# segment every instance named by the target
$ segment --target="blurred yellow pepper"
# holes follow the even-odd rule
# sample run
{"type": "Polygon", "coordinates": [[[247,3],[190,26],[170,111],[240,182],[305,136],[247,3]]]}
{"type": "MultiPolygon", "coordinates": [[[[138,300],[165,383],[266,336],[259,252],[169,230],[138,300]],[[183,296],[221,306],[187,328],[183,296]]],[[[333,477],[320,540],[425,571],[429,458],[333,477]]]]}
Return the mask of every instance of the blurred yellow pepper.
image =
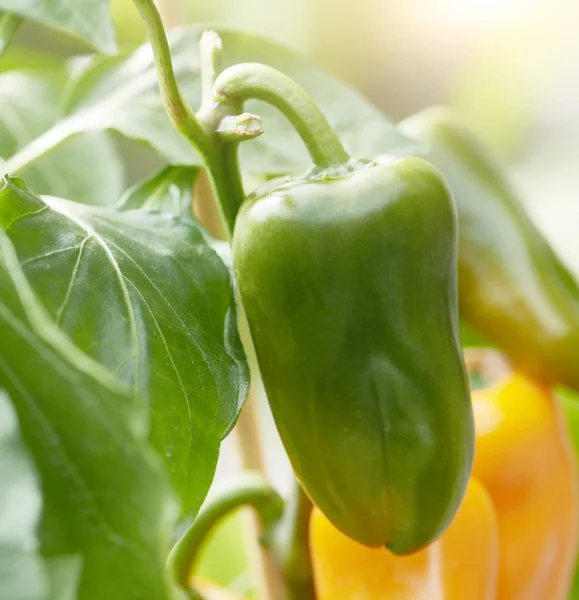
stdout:
{"type": "Polygon", "coordinates": [[[484,484],[492,499],[498,515],[500,543],[500,562],[497,600],[564,600],[569,590],[578,547],[579,500],[577,493],[577,476],[575,462],[562,413],[553,395],[546,389],[516,374],[495,385],[473,393],[476,435],[476,449],[473,475],[484,484]]]}
{"type": "Polygon", "coordinates": [[[320,600],[566,600],[579,547],[579,502],[576,464],[561,411],[554,397],[548,389],[516,373],[501,381],[473,394],[477,446],[472,479],[460,510],[448,530],[431,546],[415,554],[403,557],[395,556],[385,549],[370,549],[353,542],[333,527],[317,508],[313,513],[310,533],[315,585],[320,600]]]}
{"type": "Polygon", "coordinates": [[[496,587],[498,567],[498,534],[496,517],[490,498],[482,485],[473,479],[469,484],[464,500],[453,522],[440,539],[422,551],[406,556],[396,556],[386,549],[372,549],[354,542],[335,528],[318,509],[314,509],[310,529],[310,538],[314,579],[318,600],[496,600],[496,587]]]}

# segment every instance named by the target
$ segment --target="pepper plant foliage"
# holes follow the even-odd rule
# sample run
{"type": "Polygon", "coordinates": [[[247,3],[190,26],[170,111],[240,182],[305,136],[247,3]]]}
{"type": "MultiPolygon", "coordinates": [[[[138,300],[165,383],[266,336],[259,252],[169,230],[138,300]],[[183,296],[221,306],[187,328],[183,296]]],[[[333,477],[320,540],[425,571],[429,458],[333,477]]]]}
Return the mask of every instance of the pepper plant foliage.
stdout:
{"type": "MultiPolygon", "coordinates": [[[[232,430],[248,391],[249,375],[237,327],[238,313],[225,246],[213,239],[191,214],[192,188],[201,167],[198,155],[172,127],[163,109],[150,47],[146,44],[130,56],[93,55],[69,58],[50,71],[24,68],[0,75],[0,153],[4,161],[0,197],[0,497],[4,514],[18,514],[14,523],[0,517],[0,597],[22,600],[159,599],[177,597],[164,566],[175,528],[194,518],[211,484],[221,441],[232,430]],[[123,191],[126,180],[122,158],[112,132],[145,143],[156,152],[164,168],[123,191]]],[[[389,121],[357,93],[285,48],[248,34],[223,29],[224,65],[256,60],[279,68],[302,84],[320,106],[352,154],[406,153],[413,146],[389,121]]],[[[0,0],[5,23],[23,17],[81,36],[97,50],[111,52],[115,47],[107,0],[38,0],[30,2],[0,0]]],[[[263,117],[265,136],[242,147],[242,169],[248,174],[261,176],[302,171],[310,163],[298,137],[283,117],[265,105],[257,102],[248,108],[263,117]]],[[[190,106],[198,107],[202,93],[197,50],[202,26],[189,26],[171,32],[170,43],[177,76],[190,106]]]]}

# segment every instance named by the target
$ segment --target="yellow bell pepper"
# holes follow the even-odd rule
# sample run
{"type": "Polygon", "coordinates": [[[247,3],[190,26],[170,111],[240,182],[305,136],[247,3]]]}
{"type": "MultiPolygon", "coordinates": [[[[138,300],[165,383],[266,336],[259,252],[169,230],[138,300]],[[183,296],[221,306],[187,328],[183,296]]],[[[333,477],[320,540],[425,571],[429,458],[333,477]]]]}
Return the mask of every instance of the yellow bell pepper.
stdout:
{"type": "Polygon", "coordinates": [[[334,527],[318,509],[314,509],[311,520],[310,539],[314,580],[318,600],[496,600],[496,588],[498,569],[498,533],[496,517],[490,498],[481,484],[471,478],[463,502],[453,522],[440,539],[422,551],[406,556],[396,556],[385,548],[378,549],[368,548],[348,538],[334,527]]]}
{"type": "Polygon", "coordinates": [[[575,462],[562,413],[555,399],[548,389],[532,382],[520,375],[514,374],[495,385],[473,393],[473,406],[475,415],[476,447],[473,475],[483,483],[492,498],[498,516],[500,543],[500,562],[497,600],[564,600],[569,590],[578,547],[579,500],[577,492],[578,481],[575,462]]]}
{"type": "Polygon", "coordinates": [[[579,547],[579,501],[577,468],[562,413],[554,397],[547,388],[518,374],[513,374],[505,379],[473,394],[473,403],[477,444],[472,478],[463,503],[454,521],[438,541],[418,553],[403,557],[395,556],[385,549],[370,549],[353,542],[332,526],[318,509],[313,512],[310,534],[315,586],[320,600],[566,600],[579,547]]]}

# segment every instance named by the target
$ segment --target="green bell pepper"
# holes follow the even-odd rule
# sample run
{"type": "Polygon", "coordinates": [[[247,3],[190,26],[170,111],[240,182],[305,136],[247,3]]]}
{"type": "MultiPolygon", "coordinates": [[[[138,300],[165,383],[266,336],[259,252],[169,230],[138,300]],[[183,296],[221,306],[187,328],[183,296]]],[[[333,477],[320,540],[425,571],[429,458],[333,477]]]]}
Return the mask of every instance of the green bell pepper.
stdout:
{"type": "Polygon", "coordinates": [[[569,271],[556,255],[524,210],[500,169],[476,139],[444,108],[431,108],[404,121],[400,126],[403,133],[426,144],[424,157],[441,171],[450,187],[457,203],[459,222],[459,306],[461,316],[469,326],[505,352],[516,366],[530,376],[549,383],[559,382],[579,391],[579,287],[569,271]]]}
{"type": "Polygon", "coordinates": [[[370,161],[353,161],[341,166],[315,169],[304,178],[275,181],[252,194],[240,208],[233,239],[234,270],[272,412],[294,470],[308,494],[332,522],[348,536],[367,546],[387,546],[395,553],[410,553],[433,541],[450,523],[463,497],[473,461],[474,434],[470,397],[460,344],[457,311],[457,225],[455,207],[445,182],[433,167],[421,159],[411,158],[380,164],[370,161]]]}

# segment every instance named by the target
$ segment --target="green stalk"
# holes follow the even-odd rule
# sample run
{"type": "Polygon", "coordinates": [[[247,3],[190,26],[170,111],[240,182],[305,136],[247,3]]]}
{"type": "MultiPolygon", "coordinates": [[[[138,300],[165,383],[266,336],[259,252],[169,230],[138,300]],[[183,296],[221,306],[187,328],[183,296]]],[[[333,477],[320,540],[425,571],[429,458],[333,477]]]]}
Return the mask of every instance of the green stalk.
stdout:
{"type": "Polygon", "coordinates": [[[283,519],[276,532],[274,544],[274,551],[283,570],[286,596],[284,600],[315,600],[315,593],[310,555],[309,534],[310,519],[313,506],[311,501],[297,480],[295,479],[291,494],[286,504],[283,519]]]}
{"type": "Polygon", "coordinates": [[[228,68],[217,77],[214,87],[214,100],[220,107],[231,103],[237,108],[244,102],[250,99],[262,100],[274,106],[287,117],[303,140],[315,164],[321,168],[346,163],[350,158],[323,114],[305,90],[285,74],[269,66],[257,63],[244,63],[228,68]]]}
{"type": "Polygon", "coordinates": [[[192,524],[175,545],[168,558],[167,565],[170,572],[178,583],[185,589],[189,588],[191,574],[194,570],[196,562],[209,534],[221,519],[243,506],[248,506],[254,509],[260,518],[262,528],[260,539],[263,544],[269,544],[272,529],[282,516],[283,508],[283,501],[263,476],[257,473],[244,472],[222,492],[208,501],[192,524]]]}
{"type": "MultiPolygon", "coordinates": [[[[237,162],[236,143],[225,142],[215,130],[218,123],[209,123],[198,118],[183,97],[176,79],[167,38],[159,12],[153,0],[133,0],[142,17],[153,52],[158,78],[160,91],[165,109],[173,125],[197,150],[210,174],[212,185],[228,235],[232,235],[237,212],[245,196],[237,162]]],[[[209,74],[203,76],[206,81],[214,77],[214,68],[218,57],[216,52],[210,52],[209,74]]]]}
{"type": "Polygon", "coordinates": [[[242,182],[238,159],[237,144],[226,139],[221,139],[220,135],[215,133],[211,151],[207,157],[209,168],[211,183],[214,195],[217,200],[225,227],[225,231],[228,239],[232,238],[237,213],[245,197],[245,193],[242,182]]]}
{"type": "Polygon", "coordinates": [[[152,47],[159,81],[159,87],[166,111],[174,127],[185,137],[189,140],[205,159],[207,153],[209,142],[208,136],[197,120],[193,112],[182,96],[179,86],[176,80],[169,45],[160,14],[153,0],[133,0],[143,20],[149,41],[152,47]]]}

